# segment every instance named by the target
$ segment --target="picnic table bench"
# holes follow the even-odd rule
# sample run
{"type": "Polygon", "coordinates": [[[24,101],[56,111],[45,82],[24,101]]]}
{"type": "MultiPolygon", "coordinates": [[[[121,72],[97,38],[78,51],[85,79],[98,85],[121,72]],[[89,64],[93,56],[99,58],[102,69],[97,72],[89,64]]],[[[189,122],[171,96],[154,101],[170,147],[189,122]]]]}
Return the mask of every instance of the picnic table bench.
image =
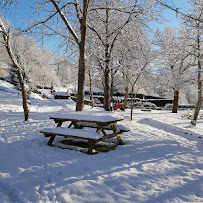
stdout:
{"type": "Polygon", "coordinates": [[[44,133],[45,137],[50,137],[50,138],[47,144],[51,146],[56,136],[62,136],[66,138],[70,137],[71,138],[79,139],[83,139],[88,141],[88,153],[91,154],[94,147],[97,142],[102,141],[115,137],[117,138],[119,144],[123,144],[123,142],[120,136],[126,132],[130,131],[128,128],[122,125],[116,123],[123,120],[123,118],[119,118],[111,116],[91,115],[82,112],[78,113],[79,112],[75,112],[73,113],[72,113],[60,116],[50,117],[57,125],[56,128],[46,128],[41,130],[40,133],[44,133]],[[62,127],[63,122],[70,122],[70,124],[66,127],[62,127]],[[91,131],[85,128],[96,128],[96,131],[91,131]]]}

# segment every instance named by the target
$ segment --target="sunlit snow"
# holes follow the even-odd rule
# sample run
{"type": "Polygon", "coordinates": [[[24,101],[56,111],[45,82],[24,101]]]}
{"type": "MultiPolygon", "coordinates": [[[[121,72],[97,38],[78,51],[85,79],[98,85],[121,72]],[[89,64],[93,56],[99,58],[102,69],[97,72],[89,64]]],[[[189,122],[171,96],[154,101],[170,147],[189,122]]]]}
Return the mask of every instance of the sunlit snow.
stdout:
{"type": "MultiPolygon", "coordinates": [[[[113,114],[126,120],[120,122],[131,130],[122,136],[125,145],[120,145],[114,150],[107,153],[101,153],[93,155],[89,155],[73,150],[58,148],[57,143],[63,138],[57,138],[54,140],[55,148],[47,145],[48,139],[38,132],[44,128],[49,128],[57,126],[49,117],[55,114],[74,112],[75,108],[75,103],[70,100],[44,100],[31,97],[30,118],[28,122],[23,122],[23,116],[22,101],[20,95],[7,83],[0,81],[0,88],[0,190],[0,202],[20,203],[37,202],[46,203],[50,202],[77,203],[81,202],[87,203],[91,202],[100,203],[138,203],[142,202],[149,203],[195,202],[203,202],[203,120],[199,119],[196,127],[190,127],[190,121],[181,117],[186,111],[180,111],[176,114],[172,114],[170,111],[162,110],[153,110],[150,112],[143,112],[138,109],[133,112],[133,121],[130,120],[130,111],[118,111],[113,114]]],[[[102,115],[106,113],[101,109],[97,108],[92,110],[90,106],[85,106],[85,114],[96,112],[102,115]]]]}

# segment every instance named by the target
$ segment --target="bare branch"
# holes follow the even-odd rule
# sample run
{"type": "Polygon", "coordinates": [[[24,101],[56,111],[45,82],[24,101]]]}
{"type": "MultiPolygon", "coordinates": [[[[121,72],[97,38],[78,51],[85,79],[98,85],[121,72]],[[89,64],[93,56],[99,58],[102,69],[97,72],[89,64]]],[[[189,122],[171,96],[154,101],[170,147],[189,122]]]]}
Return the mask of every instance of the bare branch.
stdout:
{"type": "Polygon", "coordinates": [[[97,36],[101,42],[104,47],[105,45],[101,37],[97,31],[92,27],[88,24],[87,23],[87,27],[96,33],[97,36]]]}
{"type": "Polygon", "coordinates": [[[76,11],[78,20],[79,20],[80,23],[82,19],[81,19],[80,15],[82,12],[80,8],[79,7],[79,1],[77,0],[74,1],[77,3],[74,4],[76,11]]]}
{"type": "Polygon", "coordinates": [[[68,20],[63,13],[56,3],[55,0],[50,0],[56,9],[60,16],[63,21],[71,34],[75,40],[78,45],[79,45],[79,39],[77,35],[73,29],[71,25],[68,20]]]}
{"type": "Polygon", "coordinates": [[[33,28],[39,25],[40,25],[44,24],[58,13],[59,12],[56,12],[50,16],[45,20],[40,22],[38,22],[34,24],[28,28],[24,30],[23,31],[23,32],[27,32],[33,28]]]}
{"type": "MultiPolygon", "coordinates": [[[[34,24],[28,28],[24,30],[23,31],[23,32],[27,32],[33,28],[39,25],[40,25],[44,24],[48,21],[58,13],[58,11],[57,11],[54,13],[45,20],[43,21],[38,22],[34,24]]],[[[65,4],[59,9],[61,10],[66,7],[66,6],[70,4],[75,4],[73,2],[69,2],[65,4]]]]}
{"type": "Polygon", "coordinates": [[[110,54],[110,56],[112,51],[117,38],[119,36],[120,32],[118,32],[114,38],[112,42],[110,47],[109,54],[110,54]]]}
{"type": "Polygon", "coordinates": [[[96,12],[98,15],[100,19],[104,24],[105,22],[105,21],[102,17],[98,11],[97,9],[96,12]]]}
{"type": "MultiPolygon", "coordinates": [[[[132,11],[127,11],[124,9],[115,8],[107,7],[99,7],[91,9],[90,8],[89,12],[97,10],[112,10],[121,12],[125,13],[130,14],[132,13],[132,11]]],[[[134,13],[136,13],[136,11],[133,12],[134,13]]]]}
{"type": "Polygon", "coordinates": [[[4,4],[3,5],[1,8],[7,8],[5,7],[10,8],[8,7],[12,6],[13,0],[4,0],[6,1],[2,0],[0,2],[0,4],[4,4]]]}
{"type": "Polygon", "coordinates": [[[67,36],[62,34],[60,31],[60,33],[50,27],[45,24],[44,26],[46,27],[54,33],[56,34],[54,35],[58,35],[62,36],[62,37],[67,39],[67,36]]]}
{"type": "Polygon", "coordinates": [[[193,20],[198,21],[203,23],[203,20],[199,18],[196,18],[190,15],[188,15],[180,11],[179,10],[177,7],[173,7],[167,4],[162,2],[163,1],[157,0],[156,0],[159,4],[160,2],[160,6],[161,5],[176,12],[177,13],[178,13],[184,16],[193,20]]]}

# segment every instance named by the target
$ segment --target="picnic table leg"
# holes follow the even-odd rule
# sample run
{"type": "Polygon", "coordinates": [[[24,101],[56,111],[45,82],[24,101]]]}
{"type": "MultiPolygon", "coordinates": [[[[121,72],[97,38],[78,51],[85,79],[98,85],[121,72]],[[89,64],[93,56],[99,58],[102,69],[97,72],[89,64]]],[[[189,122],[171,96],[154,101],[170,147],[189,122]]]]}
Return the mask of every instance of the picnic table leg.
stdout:
{"type": "Polygon", "coordinates": [[[73,123],[72,121],[68,127],[69,129],[73,124],[73,123]]]}
{"type": "Polygon", "coordinates": [[[123,142],[120,136],[121,135],[117,135],[116,137],[120,145],[123,145],[123,142]]]}
{"type": "Polygon", "coordinates": [[[74,126],[74,127],[78,129],[82,129],[82,127],[80,127],[77,123],[77,122],[72,121],[68,127],[69,129],[73,124],[74,126]]]}
{"type": "Polygon", "coordinates": [[[100,134],[103,129],[105,126],[106,125],[97,124],[97,132],[96,130],[97,134],[100,134]]]}
{"type": "Polygon", "coordinates": [[[60,127],[61,126],[63,122],[61,120],[59,123],[58,121],[57,127],[60,127]]]}
{"type": "Polygon", "coordinates": [[[116,136],[116,137],[120,145],[123,145],[124,144],[120,136],[125,133],[123,132],[119,134],[116,136]]]}
{"type": "Polygon", "coordinates": [[[80,129],[81,129],[79,125],[78,126],[77,122],[73,122],[75,121],[72,122],[75,128],[80,129]]]}
{"type": "Polygon", "coordinates": [[[56,135],[52,135],[50,139],[47,144],[47,145],[52,146],[52,142],[54,141],[56,135]]]}
{"type": "Polygon", "coordinates": [[[116,132],[116,128],[115,125],[111,125],[111,127],[114,133],[116,132]]]}

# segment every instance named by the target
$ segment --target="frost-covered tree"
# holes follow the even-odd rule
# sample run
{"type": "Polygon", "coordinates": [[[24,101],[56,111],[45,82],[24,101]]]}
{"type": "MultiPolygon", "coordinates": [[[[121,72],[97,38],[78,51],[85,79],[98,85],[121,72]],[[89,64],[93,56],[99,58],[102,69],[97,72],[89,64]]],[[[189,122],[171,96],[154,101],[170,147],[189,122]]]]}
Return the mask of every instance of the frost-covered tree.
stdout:
{"type": "Polygon", "coordinates": [[[114,55],[113,53],[120,36],[122,34],[125,27],[132,22],[142,23],[150,20],[154,20],[158,18],[159,13],[154,10],[156,3],[155,1],[141,1],[143,2],[135,1],[134,0],[133,5],[131,1],[125,1],[125,4],[123,4],[123,1],[117,1],[107,0],[105,1],[98,1],[94,3],[98,5],[98,9],[94,9],[90,16],[88,27],[95,35],[99,42],[99,46],[96,47],[100,50],[99,54],[100,58],[100,64],[103,71],[104,77],[104,107],[106,110],[110,110],[110,93],[111,89],[110,81],[113,82],[111,75],[115,75],[116,68],[112,69],[111,64],[114,65],[114,55]]]}
{"type": "Polygon", "coordinates": [[[9,74],[8,64],[10,63],[10,62],[7,52],[3,43],[3,38],[0,37],[0,68],[1,74],[0,72],[0,77],[4,78],[8,76],[9,74]]]}
{"type": "Polygon", "coordinates": [[[203,97],[202,94],[202,88],[203,90],[202,83],[203,78],[202,74],[202,70],[203,52],[203,1],[201,0],[190,0],[189,3],[190,6],[188,10],[188,15],[183,17],[183,20],[182,20],[186,30],[189,32],[188,39],[191,42],[190,46],[193,52],[193,56],[197,63],[197,76],[198,96],[198,100],[196,106],[196,107],[193,118],[191,122],[192,125],[196,125],[196,122],[198,117],[202,102],[203,97]],[[192,18],[188,17],[189,16],[193,17],[192,18]]]}
{"type": "Polygon", "coordinates": [[[133,109],[134,105],[133,101],[133,97],[135,90],[135,85],[139,86],[138,83],[140,78],[146,70],[147,68],[154,58],[150,43],[149,42],[146,37],[146,35],[142,29],[141,28],[139,24],[133,24],[132,27],[126,27],[123,34],[119,39],[119,43],[117,53],[118,59],[117,59],[120,66],[120,71],[123,75],[123,85],[125,88],[126,93],[125,94],[125,103],[127,103],[127,98],[129,89],[130,87],[131,95],[131,119],[132,121],[133,109]]]}
{"type": "Polygon", "coordinates": [[[53,55],[54,60],[54,64],[52,66],[56,67],[55,68],[56,74],[59,80],[61,85],[65,86],[66,85],[70,86],[71,84],[74,85],[75,83],[75,78],[73,78],[73,75],[78,75],[73,72],[76,72],[76,68],[74,64],[70,63],[65,56],[56,55],[56,56],[53,55]]]}
{"type": "MultiPolygon", "coordinates": [[[[62,60],[60,56],[52,54],[48,49],[43,48],[39,47],[37,43],[33,38],[32,38],[18,33],[13,35],[12,40],[12,46],[13,52],[15,56],[22,68],[22,75],[28,91],[33,91],[33,90],[37,91],[35,87],[38,85],[43,86],[51,86],[51,84],[55,85],[59,85],[63,83],[61,75],[63,75],[62,70],[58,75],[57,72],[58,64],[56,64],[56,60],[58,63],[62,63],[62,60]]],[[[11,75],[16,75],[15,70],[14,68],[14,71],[11,71],[11,75]]],[[[63,63],[63,67],[65,68],[65,63],[63,63]]]]}
{"type": "Polygon", "coordinates": [[[159,56],[160,57],[159,62],[159,66],[161,63],[161,68],[165,69],[167,76],[168,84],[172,89],[173,87],[174,97],[172,112],[177,113],[178,108],[179,96],[180,90],[183,89],[186,83],[193,79],[192,76],[190,68],[194,66],[194,61],[192,60],[191,53],[189,46],[188,47],[189,43],[187,40],[187,34],[181,31],[179,33],[177,30],[173,28],[168,27],[163,31],[165,32],[161,32],[157,31],[154,42],[160,47],[160,50],[158,50],[159,56]]]}
{"type": "MultiPolygon", "coordinates": [[[[13,54],[14,54],[16,59],[20,65],[21,67],[21,72],[23,79],[24,82],[26,86],[28,92],[29,90],[30,92],[31,84],[31,79],[29,75],[29,69],[27,66],[27,60],[25,54],[30,47],[27,43],[27,42],[26,38],[16,33],[13,33],[12,38],[12,46],[13,54]]],[[[11,83],[13,83],[16,87],[18,83],[16,69],[11,65],[10,73],[11,83]]],[[[18,88],[20,88],[19,86],[18,88]]]]}
{"type": "Polygon", "coordinates": [[[79,51],[78,70],[78,87],[76,107],[76,111],[83,111],[84,103],[85,76],[86,70],[86,43],[87,23],[87,19],[90,5],[91,1],[87,0],[61,1],[51,0],[49,1],[39,1],[36,10],[38,14],[40,20],[34,23],[31,27],[35,27],[39,25],[42,25],[47,27],[49,33],[52,33],[52,35],[61,35],[66,42],[69,38],[73,45],[77,47],[79,51]],[[70,38],[71,35],[71,40],[70,38]]]}
{"type": "Polygon", "coordinates": [[[27,96],[24,82],[22,76],[22,69],[20,65],[13,52],[11,45],[11,37],[10,30],[9,26],[5,26],[7,25],[5,24],[2,17],[0,15],[0,32],[3,38],[4,44],[13,66],[16,70],[17,75],[19,84],[21,89],[22,95],[23,104],[24,114],[24,119],[26,122],[29,118],[29,111],[27,103],[27,96]]]}
{"type": "MultiPolygon", "coordinates": [[[[136,1],[121,1],[103,0],[97,1],[91,0],[87,0],[59,1],[51,0],[49,1],[39,1],[37,8],[39,21],[33,23],[33,27],[40,25],[48,29],[49,34],[54,35],[59,35],[63,37],[65,43],[70,42],[78,48],[79,56],[78,65],[79,69],[78,74],[78,88],[76,110],[79,111],[83,110],[84,98],[85,73],[86,67],[86,44],[87,34],[88,28],[98,33],[97,37],[102,36],[102,42],[105,42],[106,46],[102,45],[106,50],[104,54],[105,58],[106,73],[107,83],[110,84],[108,79],[110,70],[109,69],[109,56],[113,46],[114,42],[124,26],[130,21],[138,16],[142,15],[142,19],[148,20],[152,17],[153,19],[156,18],[157,13],[152,9],[156,3],[154,0],[149,0],[140,2],[135,0],[136,1]],[[112,29],[110,24],[110,18],[109,18],[112,13],[117,13],[116,18],[112,19],[114,22],[112,29]],[[92,24],[90,21],[91,15],[97,16],[97,22],[92,24]],[[99,25],[100,29],[95,29],[99,23],[98,19],[102,24],[99,25]],[[99,17],[102,13],[105,17],[102,23],[102,20],[103,16],[99,17]],[[118,13],[125,13],[125,15],[119,16],[118,13]],[[102,35],[102,29],[106,34],[102,35]]],[[[109,85],[106,85],[105,91],[106,99],[105,106],[108,111],[110,107],[109,103],[109,85]]]]}

